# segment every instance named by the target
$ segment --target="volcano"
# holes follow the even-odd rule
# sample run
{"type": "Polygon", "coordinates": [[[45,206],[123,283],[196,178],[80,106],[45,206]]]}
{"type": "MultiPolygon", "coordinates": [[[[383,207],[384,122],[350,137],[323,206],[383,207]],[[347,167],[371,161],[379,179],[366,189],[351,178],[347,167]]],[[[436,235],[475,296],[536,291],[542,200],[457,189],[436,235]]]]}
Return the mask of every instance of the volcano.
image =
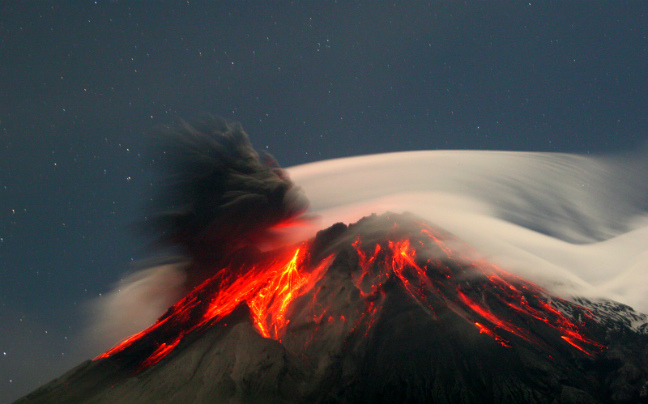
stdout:
{"type": "Polygon", "coordinates": [[[463,403],[648,403],[648,317],[627,306],[607,300],[560,297],[481,258],[477,252],[451,234],[409,214],[388,214],[367,216],[353,225],[337,223],[304,243],[263,252],[248,246],[233,252],[203,281],[159,318],[155,324],[16,402],[20,403],[463,403]]]}

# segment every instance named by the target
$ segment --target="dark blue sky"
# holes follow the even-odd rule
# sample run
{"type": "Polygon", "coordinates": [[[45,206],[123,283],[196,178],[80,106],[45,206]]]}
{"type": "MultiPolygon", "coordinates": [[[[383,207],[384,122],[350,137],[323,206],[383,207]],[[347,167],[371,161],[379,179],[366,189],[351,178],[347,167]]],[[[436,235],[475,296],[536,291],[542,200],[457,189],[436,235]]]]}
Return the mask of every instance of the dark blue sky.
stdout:
{"type": "Polygon", "coordinates": [[[142,207],[151,191],[147,133],[156,126],[213,113],[242,122],[256,148],[271,152],[283,166],[354,155],[406,150],[449,149],[520,150],[589,153],[624,153],[642,146],[648,136],[648,3],[643,1],[499,2],[282,2],[248,1],[214,2],[95,1],[43,2],[1,2],[0,11],[0,285],[0,402],[24,393],[80,360],[75,342],[82,328],[84,303],[106,291],[131,269],[131,262],[148,254],[141,248],[147,240],[137,237],[128,227],[144,214],[142,207]]]}

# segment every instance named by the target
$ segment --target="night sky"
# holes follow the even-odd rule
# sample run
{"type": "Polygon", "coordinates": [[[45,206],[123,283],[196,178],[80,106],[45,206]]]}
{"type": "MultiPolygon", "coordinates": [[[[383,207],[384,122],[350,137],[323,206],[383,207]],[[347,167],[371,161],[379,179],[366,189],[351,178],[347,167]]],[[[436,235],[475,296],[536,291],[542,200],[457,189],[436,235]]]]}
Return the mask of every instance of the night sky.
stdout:
{"type": "Polygon", "coordinates": [[[0,402],[19,397],[90,356],[78,342],[87,320],[87,301],[106,292],[148,254],[147,239],[133,232],[132,224],[145,215],[144,205],[152,193],[151,130],[158,126],[194,120],[210,112],[242,123],[256,148],[272,153],[283,167],[338,157],[408,150],[465,149],[621,154],[643,147],[648,136],[648,3],[644,1],[501,2],[291,2],[235,1],[225,2],[87,1],[27,2],[3,1],[0,8],[0,402]]]}

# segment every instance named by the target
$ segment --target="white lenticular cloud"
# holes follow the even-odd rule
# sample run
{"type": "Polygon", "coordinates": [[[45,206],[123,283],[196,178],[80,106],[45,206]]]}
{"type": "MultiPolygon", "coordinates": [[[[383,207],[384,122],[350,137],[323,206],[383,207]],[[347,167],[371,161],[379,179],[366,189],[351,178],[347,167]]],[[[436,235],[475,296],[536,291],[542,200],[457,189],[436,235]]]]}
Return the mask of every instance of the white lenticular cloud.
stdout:
{"type": "Polygon", "coordinates": [[[365,156],[318,162],[288,169],[292,181],[303,189],[311,204],[311,211],[320,218],[296,237],[305,237],[336,222],[351,223],[370,213],[412,212],[453,233],[471,244],[486,257],[505,269],[552,288],[557,293],[610,298],[629,305],[642,312],[648,312],[648,194],[644,179],[648,166],[641,156],[621,157],[591,157],[563,154],[479,151],[425,151],[365,156]]]}
{"type": "MultiPolygon", "coordinates": [[[[318,217],[307,226],[290,230],[284,241],[298,242],[337,222],[353,223],[370,214],[411,212],[448,231],[472,245],[485,257],[504,269],[536,282],[566,297],[570,295],[611,298],[648,314],[648,188],[642,179],[648,170],[648,159],[587,157],[563,154],[472,151],[428,151],[384,154],[323,161],[287,169],[294,184],[302,188],[310,203],[310,213],[318,217]]],[[[87,332],[96,352],[103,351],[122,339],[149,326],[186,292],[184,264],[158,266],[138,271],[121,281],[114,290],[95,301],[91,309],[92,324],[87,332]]]]}

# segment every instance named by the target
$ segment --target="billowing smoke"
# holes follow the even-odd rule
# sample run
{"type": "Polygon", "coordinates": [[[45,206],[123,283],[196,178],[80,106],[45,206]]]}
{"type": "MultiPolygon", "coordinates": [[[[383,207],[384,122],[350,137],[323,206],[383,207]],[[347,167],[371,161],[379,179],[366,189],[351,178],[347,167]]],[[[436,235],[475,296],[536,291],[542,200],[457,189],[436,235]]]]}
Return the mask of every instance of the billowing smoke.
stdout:
{"type": "Polygon", "coordinates": [[[88,336],[98,349],[104,350],[117,341],[150,325],[171,305],[195,286],[207,278],[215,268],[234,253],[246,249],[255,249],[277,244],[280,233],[275,228],[296,221],[307,208],[308,201],[269,154],[259,155],[253,148],[247,135],[239,124],[216,118],[210,118],[196,124],[185,123],[176,127],[164,128],[155,134],[155,165],[161,168],[161,185],[150,208],[152,214],[139,225],[153,238],[158,247],[169,247],[182,255],[169,264],[156,266],[135,272],[118,283],[111,292],[91,304],[90,312],[92,320],[88,336]]]}
{"type": "Polygon", "coordinates": [[[646,156],[596,157],[563,154],[474,151],[435,151],[395,153],[324,161],[286,169],[297,188],[271,158],[257,155],[240,125],[217,120],[193,126],[188,124],[164,132],[160,146],[161,164],[166,170],[165,187],[157,201],[156,214],[147,222],[161,244],[179,247],[186,254],[186,262],[174,267],[162,266],[137,273],[126,279],[107,297],[96,304],[94,331],[123,330],[111,343],[154,322],[167,306],[208,274],[227,255],[243,247],[258,246],[272,240],[273,227],[299,217],[308,204],[299,189],[310,199],[310,214],[319,218],[294,229],[286,242],[300,241],[337,222],[353,223],[372,213],[411,212],[467,242],[481,254],[500,266],[565,296],[574,295],[611,298],[629,305],[648,313],[648,187],[644,180],[648,167],[646,156]]]}
{"type": "Polygon", "coordinates": [[[195,125],[184,123],[178,127],[168,128],[160,132],[158,149],[159,163],[164,171],[163,185],[152,209],[156,212],[149,221],[150,228],[155,231],[159,242],[182,247],[193,261],[208,264],[243,246],[260,244],[272,237],[272,227],[296,218],[307,208],[308,202],[270,155],[259,155],[253,148],[246,134],[238,123],[231,123],[215,117],[195,125]]]}

